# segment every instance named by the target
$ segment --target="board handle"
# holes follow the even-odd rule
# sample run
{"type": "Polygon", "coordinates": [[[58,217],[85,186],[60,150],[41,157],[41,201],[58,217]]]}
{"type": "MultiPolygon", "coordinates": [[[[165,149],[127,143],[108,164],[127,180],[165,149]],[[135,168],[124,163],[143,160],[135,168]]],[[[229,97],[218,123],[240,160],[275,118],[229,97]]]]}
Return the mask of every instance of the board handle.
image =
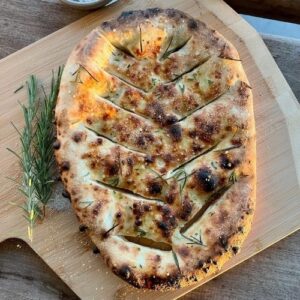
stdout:
{"type": "Polygon", "coordinates": [[[9,238],[19,238],[23,240],[27,240],[27,222],[23,216],[22,213],[22,209],[16,205],[12,203],[7,202],[2,205],[1,210],[2,210],[0,238],[0,242],[1,242],[9,238]]]}

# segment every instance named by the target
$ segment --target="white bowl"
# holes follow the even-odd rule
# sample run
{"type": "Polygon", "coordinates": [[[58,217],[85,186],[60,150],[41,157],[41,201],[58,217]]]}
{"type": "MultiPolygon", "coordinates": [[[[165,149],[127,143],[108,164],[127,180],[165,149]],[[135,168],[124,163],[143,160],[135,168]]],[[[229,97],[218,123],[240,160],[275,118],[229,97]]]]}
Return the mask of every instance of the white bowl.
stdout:
{"type": "Polygon", "coordinates": [[[84,0],[87,2],[82,2],[79,0],[60,0],[64,3],[73,7],[81,9],[92,9],[101,7],[109,3],[110,2],[112,2],[112,0],[84,0]]]}

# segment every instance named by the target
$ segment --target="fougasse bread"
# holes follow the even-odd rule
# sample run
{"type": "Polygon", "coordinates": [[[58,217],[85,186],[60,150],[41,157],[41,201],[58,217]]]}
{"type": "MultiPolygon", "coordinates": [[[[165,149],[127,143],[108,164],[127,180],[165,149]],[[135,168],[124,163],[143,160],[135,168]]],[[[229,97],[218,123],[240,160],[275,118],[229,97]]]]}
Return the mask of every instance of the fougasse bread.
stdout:
{"type": "Polygon", "coordinates": [[[135,287],[162,290],[182,287],[203,279],[219,270],[225,262],[238,252],[250,229],[255,203],[255,167],[256,163],[255,140],[255,130],[252,93],[237,51],[223,36],[203,23],[178,10],[153,8],[145,10],[124,12],[117,18],[103,23],[95,29],[74,48],[64,69],[56,111],[57,134],[56,157],[64,184],[71,197],[73,207],[81,223],[88,227],[88,234],[99,249],[102,257],[113,272],[135,287]]]}

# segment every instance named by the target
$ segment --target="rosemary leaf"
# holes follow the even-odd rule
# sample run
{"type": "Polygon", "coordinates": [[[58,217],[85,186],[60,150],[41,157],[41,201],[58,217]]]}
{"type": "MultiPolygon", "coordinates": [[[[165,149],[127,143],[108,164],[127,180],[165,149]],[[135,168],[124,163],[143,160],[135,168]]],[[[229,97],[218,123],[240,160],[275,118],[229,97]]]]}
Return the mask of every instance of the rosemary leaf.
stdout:
{"type": "Polygon", "coordinates": [[[137,228],[138,236],[142,237],[146,236],[147,232],[140,228],[137,228]]]}
{"type": "Polygon", "coordinates": [[[237,175],[235,171],[232,171],[232,172],[229,177],[229,182],[233,184],[237,181],[237,175]]]}
{"type": "Polygon", "coordinates": [[[20,91],[20,90],[24,88],[24,85],[22,85],[13,92],[16,93],[20,91]]]}
{"type": "Polygon", "coordinates": [[[174,261],[177,267],[179,272],[181,272],[178,259],[176,254],[172,249],[172,253],[173,255],[174,261]]]}
{"type": "Polygon", "coordinates": [[[113,226],[103,234],[103,237],[108,237],[108,234],[112,231],[118,226],[119,226],[119,223],[115,223],[114,225],[113,223],[113,226]]]}
{"type": "Polygon", "coordinates": [[[178,85],[182,95],[184,94],[185,89],[185,85],[184,84],[180,84],[178,85]]]}
{"type": "Polygon", "coordinates": [[[211,86],[214,82],[212,80],[208,79],[207,78],[208,85],[211,86]]]}
{"type": "Polygon", "coordinates": [[[109,185],[113,187],[117,187],[119,183],[119,177],[114,177],[107,181],[108,185],[109,185]]]}
{"type": "Polygon", "coordinates": [[[81,201],[80,204],[85,204],[87,205],[83,208],[87,208],[92,205],[94,201],[90,200],[85,200],[87,201],[81,201]]]}
{"type": "Polygon", "coordinates": [[[167,184],[168,184],[167,181],[167,179],[164,179],[162,175],[153,169],[151,168],[147,169],[158,177],[153,178],[155,179],[159,178],[160,179],[167,184]]]}

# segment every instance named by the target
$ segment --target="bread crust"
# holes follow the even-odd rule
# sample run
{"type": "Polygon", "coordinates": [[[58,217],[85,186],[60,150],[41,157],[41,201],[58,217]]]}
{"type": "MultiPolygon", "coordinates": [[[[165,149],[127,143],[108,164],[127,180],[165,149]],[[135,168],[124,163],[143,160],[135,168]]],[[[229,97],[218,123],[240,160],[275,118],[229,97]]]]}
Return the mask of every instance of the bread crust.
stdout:
{"type": "Polygon", "coordinates": [[[114,273],[136,287],[162,290],[183,287],[205,278],[218,271],[224,263],[237,253],[250,230],[255,204],[256,171],[255,130],[252,93],[236,49],[222,36],[199,21],[178,10],[153,8],[142,11],[123,12],[117,19],[105,22],[93,31],[74,48],[64,69],[56,111],[57,137],[56,158],[61,172],[62,180],[71,197],[73,208],[81,223],[87,226],[89,235],[98,248],[104,260],[114,273]]]}

